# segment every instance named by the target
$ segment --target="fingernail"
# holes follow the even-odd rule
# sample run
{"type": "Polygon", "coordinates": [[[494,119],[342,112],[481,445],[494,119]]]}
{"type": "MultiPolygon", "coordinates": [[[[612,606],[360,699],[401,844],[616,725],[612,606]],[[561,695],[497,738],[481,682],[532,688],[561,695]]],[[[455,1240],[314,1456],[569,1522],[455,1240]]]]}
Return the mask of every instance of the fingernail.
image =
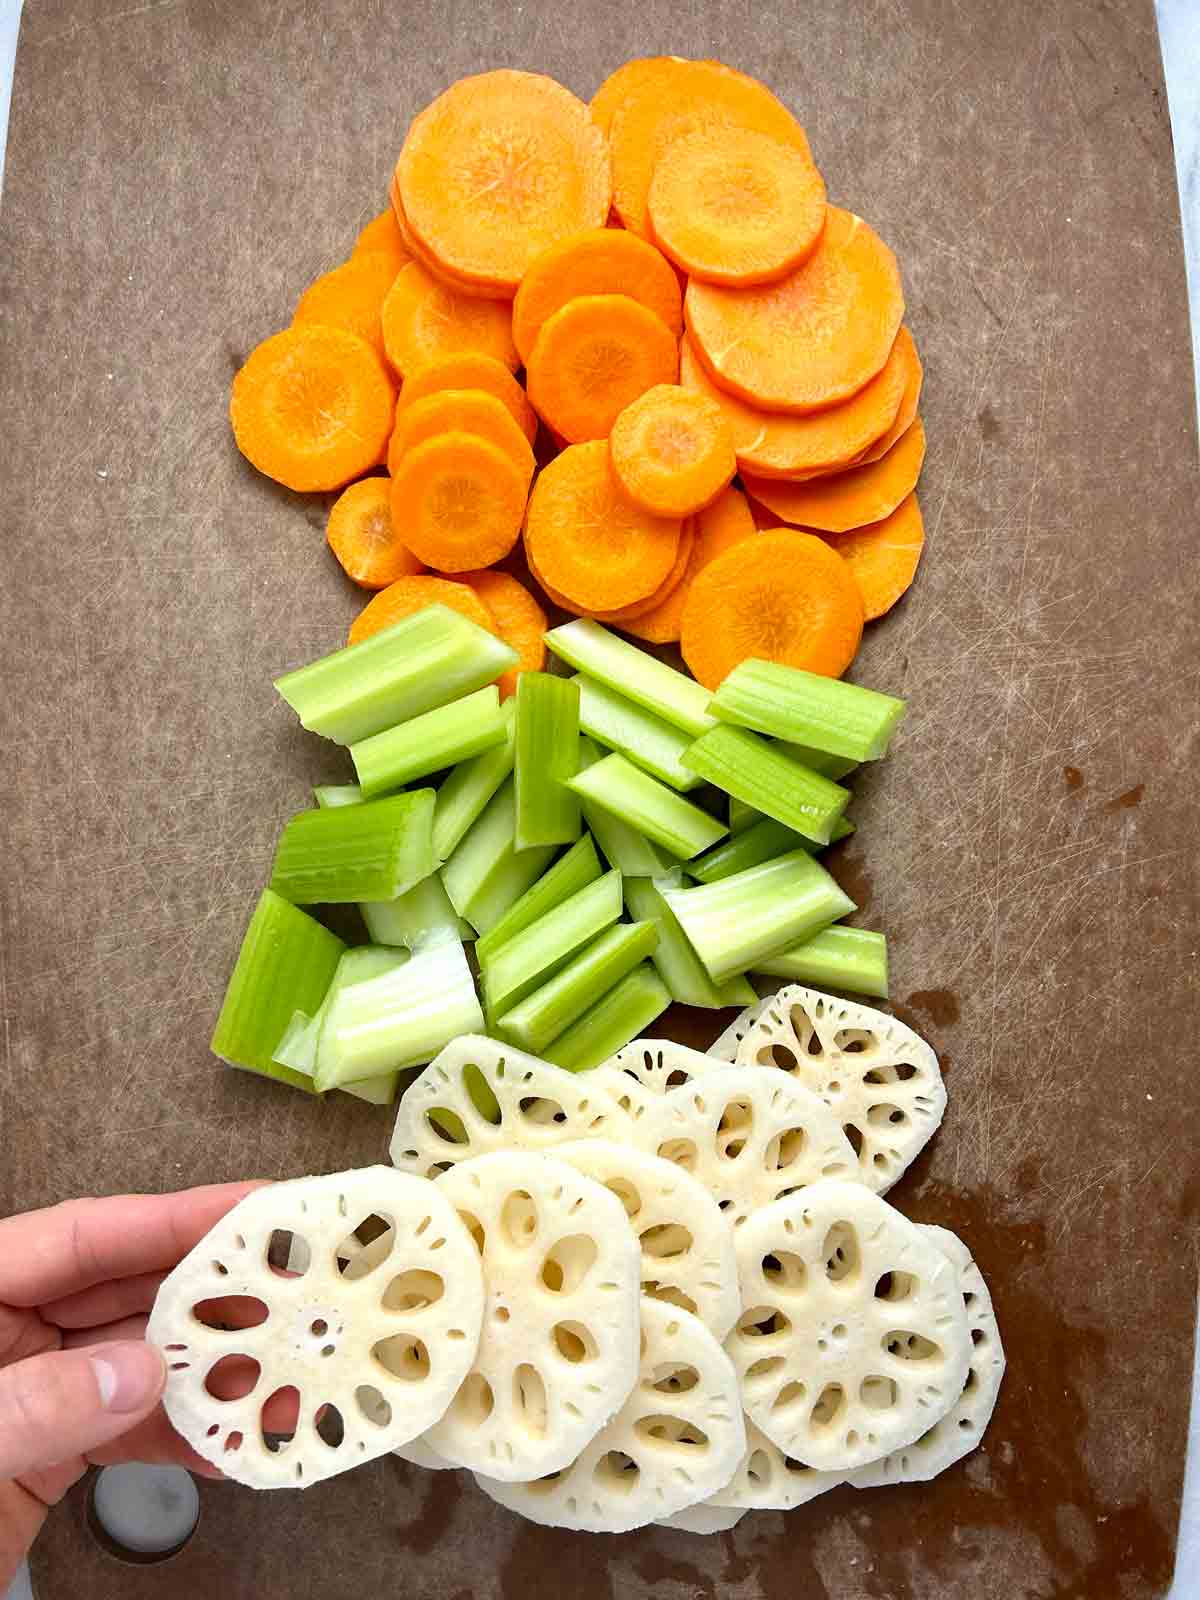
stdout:
{"type": "Polygon", "coordinates": [[[163,1386],[165,1375],[163,1358],[156,1349],[143,1343],[125,1342],[104,1347],[102,1353],[91,1354],[90,1358],[103,1410],[118,1414],[129,1413],[143,1409],[157,1398],[163,1386]]]}

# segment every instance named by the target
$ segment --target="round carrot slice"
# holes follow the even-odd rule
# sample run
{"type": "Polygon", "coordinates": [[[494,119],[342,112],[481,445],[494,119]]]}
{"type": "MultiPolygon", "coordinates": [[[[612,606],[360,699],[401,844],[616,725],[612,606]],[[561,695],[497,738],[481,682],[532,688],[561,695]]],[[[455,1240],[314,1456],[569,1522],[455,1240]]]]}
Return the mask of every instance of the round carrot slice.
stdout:
{"type": "Polygon", "coordinates": [[[495,358],[472,350],[438,358],[418,368],[405,378],[397,405],[397,416],[418,400],[445,389],[480,390],[492,394],[503,403],[532,446],[537,433],[537,418],[521,386],[507,368],[495,358]]]}
{"type": "Polygon", "coordinates": [[[690,276],[710,282],[745,286],[772,282],[797,268],[815,248],[825,223],[825,183],[807,151],[753,130],[733,127],[698,132],[670,143],[655,169],[647,201],[652,236],[661,250],[690,276]]]}
{"type": "Polygon", "coordinates": [[[343,328],[302,322],[268,338],[253,351],[233,380],[229,414],[238,448],[258,470],[295,491],[333,490],[364,474],[379,461],[393,422],[395,389],[378,355],[367,341],[343,328]]]}
{"type": "Polygon", "coordinates": [[[385,355],[381,321],[382,305],[398,272],[388,251],[363,251],[315,280],[301,297],[293,319],[294,323],[315,323],[344,328],[367,340],[381,357],[385,355]]]}
{"type": "Polygon", "coordinates": [[[511,335],[511,308],[507,302],[488,300],[464,294],[439,281],[415,260],[398,273],[382,305],[382,331],[387,358],[403,376],[442,356],[470,351],[491,356],[513,372],[520,363],[511,335]]]}
{"type": "Polygon", "coordinates": [[[588,231],[551,247],[534,261],[522,281],[513,304],[513,337],[521,357],[527,363],[543,323],[571,300],[583,295],[622,294],[634,299],[657,315],[677,339],[682,331],[682,296],[676,273],[663,255],[645,240],[621,230],[605,227],[588,231]]]}
{"type": "Polygon", "coordinates": [[[625,492],[638,504],[659,516],[687,516],[711,503],[732,480],[736,467],[731,431],[719,404],[687,388],[663,384],[648,390],[620,413],[613,426],[609,444],[613,469],[625,492]]]}
{"type": "Polygon", "coordinates": [[[479,595],[492,615],[501,638],[515,650],[519,657],[518,664],[501,675],[497,681],[502,699],[516,691],[517,679],[521,672],[541,670],[545,663],[544,635],[548,625],[545,612],[527,588],[508,573],[494,569],[463,573],[460,579],[479,595]]]}
{"type": "Polygon", "coordinates": [[[774,284],[744,290],[691,281],[685,297],[685,319],[699,356],[720,385],[762,409],[808,413],[849,399],[883,368],[894,343],[905,307],[896,258],[868,225],[853,214],[830,206],[819,244],[799,269],[774,284]]]}
{"type": "Polygon", "coordinates": [[[446,390],[438,391],[399,410],[389,447],[389,471],[395,475],[405,454],[425,440],[447,432],[464,432],[488,439],[504,451],[521,473],[526,491],[532,479],[535,462],[530,444],[502,402],[492,395],[480,390],[446,390]]]}
{"type": "Polygon", "coordinates": [[[412,231],[405,215],[394,173],[389,192],[400,235],[410,258],[418,262],[435,278],[461,293],[472,297],[512,301],[512,292],[509,288],[479,284],[452,271],[436,258],[412,231]]]}
{"type": "Polygon", "coordinates": [[[549,426],[573,443],[606,438],[621,411],[652,386],[677,380],[679,351],[668,327],[651,311],[626,295],[591,295],[572,299],[544,323],[528,362],[526,374],[529,399],[549,426]]]}
{"type": "Polygon", "coordinates": [[[374,476],[349,484],[331,508],[327,524],[327,540],[333,553],[348,577],[354,582],[367,589],[381,589],[401,578],[423,572],[424,567],[400,539],[393,525],[391,511],[391,484],[389,478],[374,476]]]}
{"type": "Polygon", "coordinates": [[[895,604],[912,584],[923,549],[924,537],[923,520],[915,493],[906,497],[891,515],[881,520],[844,533],[825,536],[829,544],[848,564],[862,597],[865,620],[870,621],[882,616],[895,604]]]}
{"type": "Polygon", "coordinates": [[[531,572],[552,603],[573,614],[586,616],[606,624],[621,626],[654,610],[665,602],[682,580],[694,543],[693,519],[688,518],[681,524],[679,545],[673,565],[667,576],[655,591],[643,599],[612,611],[587,610],[552,587],[537,569],[527,542],[526,557],[531,572]]]}
{"type": "Polygon", "coordinates": [[[800,483],[744,478],[746,489],[784,523],[837,534],[888,517],[915,488],[925,455],[925,433],[919,417],[886,456],[873,463],[852,467],[841,473],[800,483]]]}
{"type": "Polygon", "coordinates": [[[757,531],[746,498],[739,490],[729,487],[714,502],[691,519],[694,536],[687,566],[678,584],[657,606],[631,620],[619,622],[622,630],[651,643],[666,643],[679,641],[683,611],[691,586],[698,574],[720,555],[745,539],[756,537],[757,531]]]}
{"type": "Polygon", "coordinates": [[[411,232],[448,271],[477,283],[514,294],[532,259],[552,244],[582,230],[604,225],[611,201],[611,169],[606,141],[582,102],[551,78],[526,72],[500,70],[460,79],[412,121],[396,169],[402,205],[411,232]]]}
{"type": "Polygon", "coordinates": [[[656,517],[634,504],[623,493],[611,469],[606,441],[598,440],[568,447],[540,473],[529,501],[525,538],[533,571],[578,608],[589,611],[613,610],[649,596],[660,586],[673,566],[680,537],[680,521],[656,517]]]}
{"type": "Polygon", "coordinates": [[[923,367],[913,339],[907,328],[902,326],[897,337],[897,347],[902,347],[904,358],[907,364],[907,377],[902,400],[892,424],[858,459],[855,464],[866,464],[878,460],[887,453],[912,424],[917,415],[923,380],[923,367]]]}
{"type": "Polygon", "coordinates": [[[525,509],[528,479],[504,450],[487,439],[462,431],[442,433],[417,444],[404,455],[393,478],[392,499],[393,519],[413,553],[434,571],[457,573],[493,563],[509,553],[517,541],[525,509]]]}
{"type": "Polygon", "coordinates": [[[461,583],[427,575],[401,578],[376,594],[351,625],[346,643],[353,645],[409,615],[435,603],[446,605],[495,635],[498,631],[495,621],[486,605],[472,589],[461,583]]]}
{"type": "Polygon", "coordinates": [[[352,253],[352,258],[360,254],[379,251],[387,254],[393,264],[393,277],[412,257],[403,239],[394,210],[390,205],[386,209],[367,223],[358,234],[352,253]]]}
{"type": "Polygon", "coordinates": [[[666,67],[685,59],[675,56],[634,58],[619,67],[603,81],[591,99],[589,107],[592,118],[607,136],[610,131],[613,118],[630,94],[645,81],[654,81],[666,67]]]}

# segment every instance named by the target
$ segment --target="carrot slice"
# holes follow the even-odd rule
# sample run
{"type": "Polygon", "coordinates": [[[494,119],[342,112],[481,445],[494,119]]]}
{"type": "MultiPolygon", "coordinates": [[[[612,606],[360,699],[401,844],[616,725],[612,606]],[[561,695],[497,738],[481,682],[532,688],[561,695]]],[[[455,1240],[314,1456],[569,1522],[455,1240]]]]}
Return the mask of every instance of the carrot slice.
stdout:
{"type": "Polygon", "coordinates": [[[382,589],[402,577],[423,573],[424,567],[399,538],[392,520],[390,479],[375,476],[362,479],[344,489],[330,511],[327,523],[327,539],[333,553],[348,577],[354,582],[368,589],[382,589]]]}
{"type": "Polygon", "coordinates": [[[525,552],[530,571],[553,604],[576,615],[586,616],[603,623],[625,627],[627,623],[651,612],[664,603],[681,583],[695,542],[694,519],[688,518],[681,524],[679,546],[674,564],[667,576],[654,592],[641,600],[611,611],[587,610],[555,589],[537,569],[527,541],[525,552]]]}
{"type": "Polygon", "coordinates": [[[438,358],[418,368],[405,378],[397,405],[397,415],[419,400],[444,389],[482,390],[493,395],[503,403],[532,445],[537,433],[537,418],[521,386],[506,367],[495,358],[478,352],[468,351],[438,358]]]}
{"type": "Polygon", "coordinates": [[[634,58],[621,65],[602,82],[590,101],[589,109],[593,119],[607,137],[610,132],[613,118],[628,97],[646,81],[655,81],[666,66],[683,61],[682,57],[665,56],[648,58],[634,58]]]}
{"type": "Polygon", "coordinates": [[[534,470],[534,456],[528,440],[501,401],[484,391],[447,389],[438,391],[398,411],[389,449],[389,470],[395,475],[405,454],[425,440],[447,432],[464,432],[487,439],[505,452],[520,471],[527,492],[534,470]]]}
{"type": "Polygon", "coordinates": [[[678,373],[678,347],[668,327],[651,311],[626,295],[589,295],[572,299],[544,323],[528,361],[526,375],[529,398],[547,424],[572,443],[606,438],[620,412],[648,389],[659,383],[674,383],[678,373]]]}
{"type": "Polygon", "coordinates": [[[856,464],[866,464],[878,460],[887,453],[912,424],[917,414],[923,381],[923,367],[913,339],[907,328],[902,326],[897,337],[897,346],[902,346],[908,370],[904,394],[892,424],[869,449],[860,456],[856,464]]]}
{"type": "Polygon", "coordinates": [[[316,323],[299,323],[268,338],[255,348],[233,380],[229,414],[238,448],[258,470],[295,491],[314,491],[340,488],[378,463],[392,426],[396,390],[381,360],[367,341],[345,329],[316,323]]]}
{"type": "Polygon", "coordinates": [[[551,247],[534,261],[522,281],[513,304],[513,337],[522,359],[527,363],[539,332],[546,320],[571,300],[583,295],[624,294],[656,313],[677,339],[682,331],[682,295],[676,274],[668,261],[654,246],[633,234],[606,227],[582,233],[551,247]]]}
{"type": "Polygon", "coordinates": [[[442,94],[411,123],[396,169],[401,201],[410,231],[448,271],[474,282],[514,294],[531,261],[547,247],[585,228],[603,226],[611,201],[611,169],[606,141],[583,103],[552,78],[526,72],[499,70],[461,79],[442,94]]]}
{"type": "Polygon", "coordinates": [[[347,642],[352,646],[409,615],[435,603],[448,606],[495,635],[499,630],[487,606],[473,590],[462,583],[427,575],[401,578],[376,594],[359,614],[350,627],[347,642]]]}
{"type": "Polygon", "coordinates": [[[744,479],[747,492],[759,500],[784,523],[837,534],[888,517],[915,488],[925,454],[925,433],[919,417],[886,456],[874,463],[853,467],[838,474],[799,483],[750,478],[744,479]]]}
{"type": "Polygon", "coordinates": [[[469,586],[482,600],[494,618],[495,632],[518,653],[519,663],[497,679],[501,697],[506,698],[515,692],[519,673],[541,670],[545,663],[544,635],[548,625],[545,612],[527,588],[508,573],[495,570],[482,570],[462,574],[461,581],[469,586]]]}
{"type": "Polygon", "coordinates": [[[401,239],[411,259],[417,261],[435,278],[461,293],[472,297],[512,301],[512,291],[504,286],[497,287],[477,283],[452,271],[434,255],[413,232],[405,215],[395,174],[388,190],[401,239]]]}
{"type": "Polygon", "coordinates": [[[647,200],[652,237],[663,252],[685,272],[704,281],[744,286],[771,282],[795,270],[815,248],[825,223],[826,202],[824,181],[807,151],[750,129],[728,128],[703,130],[670,143],[655,168],[647,200]]]}
{"type": "Polygon", "coordinates": [[[415,261],[399,271],[382,306],[382,331],[387,358],[405,376],[436,358],[470,351],[489,355],[514,372],[520,361],[511,334],[511,309],[507,302],[488,300],[464,294],[440,281],[415,261]]]}
{"type": "Polygon", "coordinates": [[[846,670],[858,649],[863,625],[863,602],[849,565],[821,538],[792,529],[774,529],[739,544],[711,562],[693,582],[682,612],[681,651],[689,670],[700,683],[712,690],[744,659],[755,657],[838,678],[846,670]]]}
{"type": "Polygon", "coordinates": [[[848,564],[862,596],[865,620],[873,620],[885,614],[907,590],[913,581],[924,545],[924,527],[915,492],[906,497],[890,516],[844,533],[826,535],[827,541],[848,564]]]}
{"type": "Polygon", "coordinates": [[[378,251],[386,253],[393,263],[393,277],[411,258],[411,253],[406,245],[394,211],[390,205],[386,209],[367,223],[358,234],[352,253],[352,258],[362,253],[378,251]]]}
{"type": "Polygon", "coordinates": [[[469,571],[495,562],[510,552],[517,540],[525,510],[528,479],[503,449],[487,439],[462,431],[441,433],[418,444],[404,454],[393,477],[392,500],[393,518],[410,549],[427,566],[441,572],[469,571]]]}
{"type": "Polygon", "coordinates": [[[807,413],[847,400],[882,369],[893,346],[905,307],[896,257],[865,222],[852,214],[830,205],[824,230],[816,249],[796,271],[772,285],[739,289],[691,281],[685,299],[685,319],[699,356],[719,385],[762,409],[807,413]]]}
{"type": "Polygon", "coordinates": [[[610,436],[610,452],[614,472],[626,493],[639,505],[659,516],[687,516],[711,503],[731,481],[736,470],[731,430],[718,403],[688,389],[664,383],[648,390],[619,414],[610,436]]]}
{"type": "Polygon", "coordinates": [[[694,531],[694,539],[687,566],[678,585],[655,607],[634,619],[620,622],[622,630],[651,643],[666,643],[679,641],[683,611],[692,585],[698,574],[727,550],[746,539],[756,537],[757,531],[746,498],[739,490],[730,487],[691,520],[694,531]]]}
{"type": "Polygon", "coordinates": [[[344,328],[367,340],[381,357],[385,354],[381,322],[382,305],[397,275],[392,256],[386,251],[361,252],[315,280],[300,298],[292,323],[315,323],[344,328]]]}
{"type": "Polygon", "coordinates": [[[612,472],[605,440],[570,446],[541,471],[530,498],[525,529],[526,547],[532,570],[576,607],[586,611],[613,610],[649,596],[660,586],[673,566],[680,538],[679,520],[654,517],[627,499],[612,472]]]}

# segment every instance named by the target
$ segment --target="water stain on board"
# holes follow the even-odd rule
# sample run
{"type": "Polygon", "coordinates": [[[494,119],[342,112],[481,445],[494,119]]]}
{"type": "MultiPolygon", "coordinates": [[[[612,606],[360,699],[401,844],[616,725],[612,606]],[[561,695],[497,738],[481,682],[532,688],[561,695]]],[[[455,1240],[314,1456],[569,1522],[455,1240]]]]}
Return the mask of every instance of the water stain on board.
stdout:
{"type": "Polygon", "coordinates": [[[398,1475],[426,1483],[428,1487],[420,1515],[395,1530],[397,1543],[406,1552],[416,1555],[426,1555],[439,1546],[449,1531],[463,1490],[458,1473],[444,1471],[431,1473],[391,1457],[389,1464],[398,1475]]]}
{"type": "Polygon", "coordinates": [[[991,406],[984,406],[977,418],[981,434],[985,441],[991,442],[1000,438],[1003,431],[1002,426],[991,406]]]}
{"type": "Polygon", "coordinates": [[[1145,785],[1142,781],[1133,787],[1108,802],[1104,808],[1106,812],[1112,814],[1139,806],[1144,795],[1145,785]]]}
{"type": "Polygon", "coordinates": [[[852,850],[836,847],[825,856],[825,862],[841,887],[854,901],[859,915],[869,912],[873,897],[873,882],[866,870],[864,856],[852,850]]]}
{"type": "Polygon", "coordinates": [[[956,995],[947,989],[916,990],[908,996],[906,1003],[907,1007],[924,1013],[935,1026],[948,1026],[958,1022],[960,1015],[960,1006],[956,995]]]}
{"type": "Polygon", "coordinates": [[[1072,790],[1078,790],[1084,786],[1085,778],[1081,769],[1068,765],[1063,768],[1063,774],[1067,787],[1072,790]]]}

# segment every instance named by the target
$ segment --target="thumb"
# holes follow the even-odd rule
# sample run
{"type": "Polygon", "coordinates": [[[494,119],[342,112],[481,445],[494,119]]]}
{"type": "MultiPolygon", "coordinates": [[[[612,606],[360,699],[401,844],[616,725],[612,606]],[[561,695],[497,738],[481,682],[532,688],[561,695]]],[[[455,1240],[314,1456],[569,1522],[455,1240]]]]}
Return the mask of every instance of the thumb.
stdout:
{"type": "Polygon", "coordinates": [[[162,1356],[154,1347],[138,1341],[121,1341],[36,1356],[0,1369],[0,1480],[36,1470],[110,1442],[143,1420],[157,1405],[164,1388],[166,1373],[162,1356]]]}

